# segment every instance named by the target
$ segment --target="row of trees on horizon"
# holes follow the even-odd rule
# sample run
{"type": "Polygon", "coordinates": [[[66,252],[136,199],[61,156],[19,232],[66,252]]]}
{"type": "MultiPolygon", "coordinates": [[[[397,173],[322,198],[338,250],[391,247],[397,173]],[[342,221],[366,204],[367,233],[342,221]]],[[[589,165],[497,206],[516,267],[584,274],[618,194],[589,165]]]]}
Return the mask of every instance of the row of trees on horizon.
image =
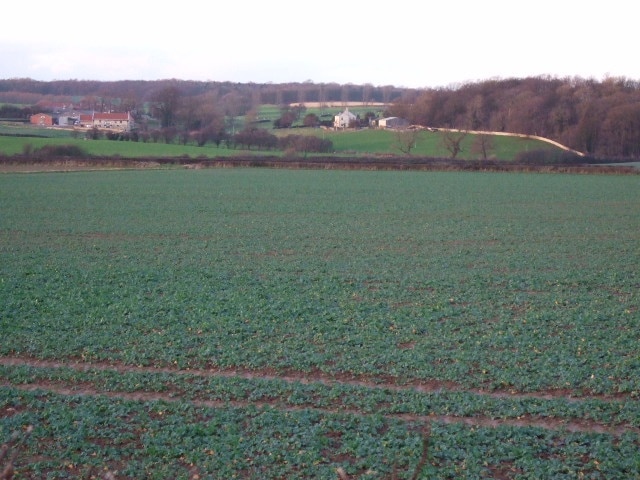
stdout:
{"type": "Polygon", "coordinates": [[[141,119],[145,113],[159,119],[162,127],[179,126],[194,131],[205,129],[236,129],[235,120],[244,117],[254,124],[258,119],[258,106],[266,104],[280,105],[285,113],[298,103],[313,102],[326,106],[328,115],[338,112],[335,105],[356,102],[373,105],[379,103],[386,104],[384,115],[401,117],[413,124],[431,127],[518,133],[546,137],[591,155],[605,157],[640,157],[640,82],[622,78],[609,78],[599,81],[574,77],[562,78],[541,76],[535,77],[487,80],[441,88],[421,89],[385,86],[303,82],[282,84],[267,84],[187,81],[174,79],[153,81],[124,81],[108,82],[73,80],[42,82],[29,79],[0,80],[0,103],[19,105],[42,105],[55,102],[73,102],[77,108],[98,111],[132,111],[141,119]]]}

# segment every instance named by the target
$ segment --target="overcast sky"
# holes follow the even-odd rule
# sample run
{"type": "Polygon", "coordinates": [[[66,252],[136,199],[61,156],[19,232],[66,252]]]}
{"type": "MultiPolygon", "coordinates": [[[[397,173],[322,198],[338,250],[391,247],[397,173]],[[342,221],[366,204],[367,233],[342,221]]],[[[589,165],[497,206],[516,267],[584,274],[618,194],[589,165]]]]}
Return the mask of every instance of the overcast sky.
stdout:
{"type": "Polygon", "coordinates": [[[488,0],[431,1],[407,0],[325,0],[317,2],[286,0],[255,0],[152,2],[112,0],[106,2],[34,0],[5,2],[2,7],[2,25],[0,29],[0,78],[119,80],[143,80],[170,79],[273,83],[308,81],[419,87],[437,87],[488,79],[548,75],[602,79],[609,76],[640,80],[640,63],[637,58],[637,18],[633,1],[590,2],[565,0],[527,2],[488,0]]]}

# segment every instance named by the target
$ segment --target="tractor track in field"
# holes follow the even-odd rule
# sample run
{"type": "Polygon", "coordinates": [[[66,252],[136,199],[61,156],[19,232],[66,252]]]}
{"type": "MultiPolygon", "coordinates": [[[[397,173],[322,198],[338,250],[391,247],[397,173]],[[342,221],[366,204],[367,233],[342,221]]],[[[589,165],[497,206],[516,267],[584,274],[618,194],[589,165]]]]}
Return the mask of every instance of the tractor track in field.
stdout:
{"type": "MultiPolygon", "coordinates": [[[[352,377],[336,378],[326,374],[308,374],[301,372],[291,372],[280,374],[265,370],[221,369],[182,369],[167,367],[136,366],[117,363],[71,361],[67,362],[19,357],[0,357],[0,365],[55,369],[65,368],[83,372],[90,371],[110,371],[124,373],[170,374],[179,376],[218,377],[284,381],[292,383],[331,385],[346,385],[395,391],[415,391],[423,393],[454,392],[463,392],[495,398],[535,398],[544,400],[561,399],[571,403],[594,399],[608,401],[633,400],[626,396],[590,396],[574,397],[568,392],[518,393],[467,389],[443,382],[428,382],[402,385],[352,377]]],[[[180,392],[118,391],[105,391],[82,382],[76,384],[67,381],[43,380],[18,385],[7,381],[0,381],[0,388],[13,388],[25,391],[46,391],[67,396],[97,396],[143,402],[162,401],[171,403],[185,402],[197,407],[218,408],[229,406],[238,407],[274,408],[288,411],[311,410],[330,413],[343,413],[357,415],[371,415],[358,409],[342,407],[338,408],[320,407],[308,404],[292,405],[283,400],[260,401],[244,400],[212,400],[181,397],[180,392]]],[[[532,427],[573,432],[600,433],[621,436],[627,433],[640,434],[640,428],[625,424],[607,425],[586,419],[574,418],[568,419],[526,416],[514,418],[492,418],[488,416],[461,416],[437,414],[424,415],[403,413],[384,413],[384,417],[416,422],[437,422],[449,424],[456,423],[481,427],[496,427],[503,426],[532,427]]]]}

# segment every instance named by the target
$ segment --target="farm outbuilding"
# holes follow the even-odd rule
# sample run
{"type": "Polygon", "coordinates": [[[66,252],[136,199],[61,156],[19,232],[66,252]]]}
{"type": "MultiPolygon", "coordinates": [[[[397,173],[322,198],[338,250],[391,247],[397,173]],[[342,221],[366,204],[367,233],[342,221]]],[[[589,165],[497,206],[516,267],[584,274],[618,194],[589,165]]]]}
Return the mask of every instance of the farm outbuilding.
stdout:
{"type": "Polygon", "coordinates": [[[61,114],[58,118],[58,125],[61,126],[71,126],[75,125],[78,120],[78,116],[75,114],[68,115],[64,114],[61,114]]]}
{"type": "Polygon", "coordinates": [[[404,128],[408,126],[408,122],[404,119],[397,117],[385,117],[387,118],[382,118],[378,120],[378,128],[386,128],[390,129],[397,128],[404,128]]]}
{"type": "Polygon", "coordinates": [[[44,113],[38,113],[30,116],[30,123],[35,125],[46,126],[52,126],[54,123],[54,119],[51,115],[44,113]]]}

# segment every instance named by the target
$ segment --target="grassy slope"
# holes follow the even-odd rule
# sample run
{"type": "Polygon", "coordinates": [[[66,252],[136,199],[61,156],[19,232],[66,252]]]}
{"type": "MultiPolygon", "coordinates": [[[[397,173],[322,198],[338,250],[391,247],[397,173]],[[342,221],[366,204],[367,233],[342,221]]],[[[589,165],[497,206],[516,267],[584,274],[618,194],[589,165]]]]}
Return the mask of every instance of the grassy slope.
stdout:
{"type": "MultiPolygon", "coordinates": [[[[81,132],[77,138],[73,138],[70,131],[57,129],[48,129],[5,126],[0,126],[0,133],[26,133],[45,136],[51,138],[0,136],[0,153],[10,155],[21,154],[24,150],[25,145],[29,144],[36,149],[48,144],[79,144],[89,155],[131,157],[160,156],[167,157],[188,156],[193,158],[225,156],[248,153],[243,150],[220,148],[210,145],[199,147],[192,144],[186,146],[175,144],[109,141],[105,140],[85,141],[81,132]]],[[[397,145],[396,137],[393,132],[377,130],[338,131],[315,129],[289,129],[276,131],[279,136],[294,134],[312,134],[331,140],[337,153],[376,154],[400,154],[397,145]]],[[[556,148],[538,140],[509,137],[494,137],[494,146],[489,155],[502,160],[513,160],[519,152],[533,149],[556,148]]],[[[441,132],[419,132],[416,147],[411,154],[416,156],[439,157],[448,158],[450,154],[443,145],[441,132]]],[[[466,159],[476,159],[480,156],[472,151],[473,135],[469,135],[463,142],[463,149],[457,158],[466,159]]]]}
{"type": "MultiPolygon", "coordinates": [[[[390,131],[365,129],[356,131],[315,131],[315,134],[331,140],[337,152],[346,152],[394,154],[401,154],[397,146],[396,134],[390,131]]],[[[489,155],[502,160],[513,160],[519,152],[537,149],[555,149],[552,145],[533,139],[498,136],[493,138],[494,146],[489,155]]],[[[418,132],[416,147],[410,154],[417,156],[438,157],[449,158],[450,154],[444,146],[441,132],[425,132],[418,132]]],[[[476,159],[481,157],[472,151],[474,135],[469,135],[463,142],[463,149],[457,158],[466,159],[476,159]]]]}
{"type": "Polygon", "coordinates": [[[203,147],[198,147],[194,145],[184,145],[158,143],[124,142],[104,140],[86,140],[79,138],[75,139],[70,137],[46,138],[0,137],[0,153],[12,155],[23,153],[24,144],[31,144],[34,150],[46,145],[54,145],[75,144],[80,146],[87,154],[97,156],[146,157],[172,157],[187,156],[195,158],[202,156],[210,157],[232,155],[241,152],[246,155],[247,151],[229,149],[224,147],[216,148],[214,144],[203,147]]]}

